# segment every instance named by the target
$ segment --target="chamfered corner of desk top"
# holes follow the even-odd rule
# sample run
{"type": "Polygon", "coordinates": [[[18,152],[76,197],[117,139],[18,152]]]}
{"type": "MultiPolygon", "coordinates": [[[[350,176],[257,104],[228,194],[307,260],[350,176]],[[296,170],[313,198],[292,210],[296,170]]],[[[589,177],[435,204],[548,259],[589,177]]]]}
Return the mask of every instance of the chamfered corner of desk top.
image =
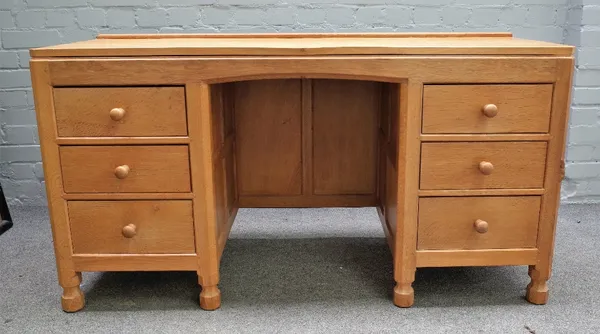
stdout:
{"type": "Polygon", "coordinates": [[[200,56],[305,56],[332,55],[524,55],[573,56],[574,46],[516,38],[510,33],[466,33],[302,33],[280,34],[125,34],[119,35],[101,34],[96,39],[66,44],[30,49],[31,57],[95,57],[200,56]]]}

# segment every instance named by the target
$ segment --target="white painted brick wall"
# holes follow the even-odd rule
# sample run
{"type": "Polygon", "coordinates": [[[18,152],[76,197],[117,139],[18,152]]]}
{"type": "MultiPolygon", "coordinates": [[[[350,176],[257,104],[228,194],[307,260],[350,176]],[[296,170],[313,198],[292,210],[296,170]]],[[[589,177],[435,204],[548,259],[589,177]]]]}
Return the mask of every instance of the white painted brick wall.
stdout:
{"type": "Polygon", "coordinates": [[[577,46],[575,73],[568,144],[566,158],[566,179],[563,183],[562,196],[568,201],[576,202],[583,201],[600,201],[600,78],[600,0],[571,0],[569,4],[569,13],[565,27],[567,31],[565,42],[577,46]]]}
{"type": "Polygon", "coordinates": [[[0,0],[0,178],[11,204],[46,204],[43,176],[29,75],[28,48],[95,38],[96,33],[253,32],[408,31],[511,31],[518,37],[566,43],[578,46],[579,59],[577,63],[572,116],[569,138],[567,177],[564,185],[563,198],[570,201],[600,201],[600,136],[600,0],[311,0],[51,0],[0,0]]]}

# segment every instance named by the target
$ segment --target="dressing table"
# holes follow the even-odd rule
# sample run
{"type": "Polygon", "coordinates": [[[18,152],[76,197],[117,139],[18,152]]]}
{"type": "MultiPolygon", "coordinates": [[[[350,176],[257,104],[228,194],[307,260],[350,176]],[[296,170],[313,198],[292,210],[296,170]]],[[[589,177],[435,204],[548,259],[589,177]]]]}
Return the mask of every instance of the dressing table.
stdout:
{"type": "Polygon", "coordinates": [[[32,49],[31,71],[58,274],[64,311],[76,312],[85,305],[80,285],[82,271],[196,271],[201,288],[200,306],[208,311],[220,307],[219,264],[238,207],[376,207],[393,256],[395,306],[410,307],[413,303],[415,271],[420,267],[529,265],[530,282],[525,295],[532,304],[547,303],[560,188],[573,67],[573,47],[514,38],[508,33],[465,33],[417,34],[378,33],[374,34],[270,34],[100,35],[96,40],[32,49]]]}

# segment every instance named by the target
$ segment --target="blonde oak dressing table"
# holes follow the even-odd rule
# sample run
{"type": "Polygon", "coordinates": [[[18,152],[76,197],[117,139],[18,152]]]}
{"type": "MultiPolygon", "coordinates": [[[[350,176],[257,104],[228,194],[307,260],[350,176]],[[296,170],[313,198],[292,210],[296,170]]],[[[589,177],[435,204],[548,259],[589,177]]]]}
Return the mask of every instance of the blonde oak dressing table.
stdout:
{"type": "Polygon", "coordinates": [[[31,70],[54,243],[63,310],[73,312],[82,309],[81,271],[197,271],[201,287],[200,306],[208,311],[220,307],[219,261],[239,207],[377,207],[394,260],[394,303],[401,307],[411,307],[416,267],[528,265],[531,281],[526,290],[526,299],[535,304],[547,303],[560,184],[564,169],[563,158],[573,63],[573,47],[514,38],[506,33],[390,34],[102,35],[94,40],[31,50],[31,70]]]}

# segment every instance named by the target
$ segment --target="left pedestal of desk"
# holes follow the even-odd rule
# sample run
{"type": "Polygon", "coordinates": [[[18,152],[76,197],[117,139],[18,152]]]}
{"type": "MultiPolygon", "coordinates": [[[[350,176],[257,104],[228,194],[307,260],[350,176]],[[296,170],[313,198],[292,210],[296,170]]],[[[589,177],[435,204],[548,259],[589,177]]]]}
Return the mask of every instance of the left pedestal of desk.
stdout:
{"type": "MultiPolygon", "coordinates": [[[[63,287],[62,306],[65,312],[76,312],[84,307],[84,298],[80,286],[83,271],[197,271],[201,283],[205,281],[204,273],[214,274],[218,269],[205,270],[199,255],[209,236],[198,237],[200,229],[195,224],[195,214],[198,210],[192,185],[190,128],[188,129],[186,90],[184,86],[158,85],[77,87],[76,81],[69,87],[53,85],[48,62],[34,59],[31,64],[32,79],[57,266],[59,284],[63,287]]],[[[206,310],[220,307],[220,294],[215,284],[207,284],[201,293],[208,296],[201,304],[206,310]]]]}

